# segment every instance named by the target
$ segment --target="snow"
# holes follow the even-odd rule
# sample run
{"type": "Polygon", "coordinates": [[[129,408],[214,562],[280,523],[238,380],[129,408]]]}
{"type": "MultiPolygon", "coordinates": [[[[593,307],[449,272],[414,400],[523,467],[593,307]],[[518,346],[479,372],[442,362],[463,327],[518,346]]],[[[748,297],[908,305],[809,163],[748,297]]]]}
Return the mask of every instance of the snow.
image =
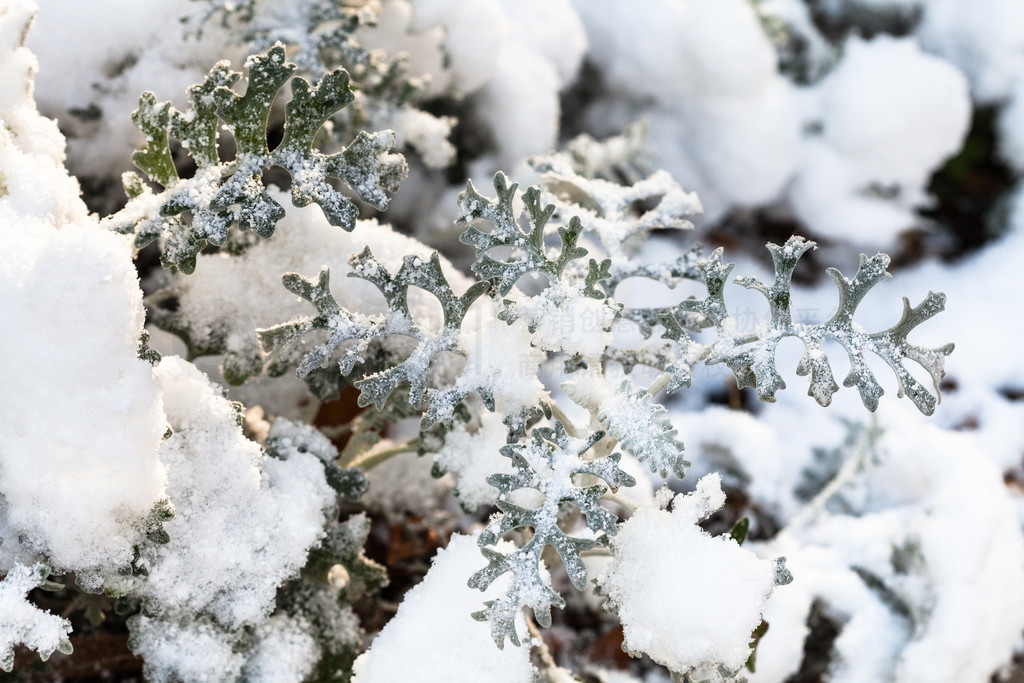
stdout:
{"type": "Polygon", "coordinates": [[[478,102],[480,114],[496,135],[497,153],[493,166],[500,168],[509,167],[531,155],[543,153],[553,148],[557,141],[560,108],[558,94],[561,86],[555,66],[548,60],[517,42],[506,41],[499,52],[496,71],[479,93],[478,102]]]}
{"type": "Polygon", "coordinates": [[[165,620],[140,614],[132,618],[129,623],[131,634],[129,643],[135,653],[144,653],[144,672],[147,680],[162,683],[184,680],[206,683],[235,680],[239,678],[245,659],[244,655],[234,651],[236,639],[207,620],[165,620]]]}
{"type": "Polygon", "coordinates": [[[555,68],[559,81],[563,86],[572,82],[577,74],[587,47],[587,38],[584,27],[570,0],[500,0],[501,8],[509,19],[508,40],[521,43],[549,61],[555,68]]]}
{"type": "Polygon", "coordinates": [[[168,472],[167,492],[176,514],[163,528],[171,538],[167,544],[144,543],[138,562],[149,574],[137,589],[151,612],[193,617],[203,612],[232,628],[261,622],[272,610],[278,587],[305,564],[307,551],[321,539],[327,513],[334,507],[334,493],[327,483],[320,459],[313,453],[292,452],[286,461],[265,457],[260,447],[244,438],[233,406],[194,366],[174,357],[165,358],[155,370],[163,390],[164,405],[172,433],[160,448],[160,458],[168,472]]]}
{"type": "Polygon", "coordinates": [[[532,330],[532,345],[544,351],[579,353],[588,358],[598,357],[612,341],[611,327],[614,320],[616,311],[611,302],[605,299],[596,299],[584,295],[582,278],[551,283],[539,294],[529,297],[517,288],[509,294],[507,309],[518,319],[525,321],[532,330]]]}
{"type": "Polygon", "coordinates": [[[455,119],[451,117],[434,117],[420,110],[411,108],[404,108],[397,113],[394,127],[398,135],[398,145],[407,144],[414,148],[422,159],[425,165],[431,168],[443,168],[452,162],[456,153],[455,148],[448,139],[455,124],[455,119]]]}
{"type": "Polygon", "coordinates": [[[492,391],[498,410],[508,415],[537,405],[545,395],[545,390],[537,375],[540,366],[546,357],[544,353],[531,345],[531,335],[524,320],[517,321],[510,325],[494,318],[494,309],[488,310],[486,302],[471,309],[460,332],[460,344],[467,354],[467,360],[455,384],[458,389],[474,390],[484,388],[492,391]]]}
{"type": "Polygon", "coordinates": [[[1008,103],[1001,109],[998,120],[999,148],[1001,157],[1019,174],[1024,172],[1024,67],[1022,67],[1019,77],[1015,81],[1008,103]]]}
{"type": "Polygon", "coordinates": [[[792,644],[801,640],[810,600],[820,598],[846,622],[836,646],[841,661],[833,681],[869,680],[883,672],[892,673],[895,681],[984,680],[1009,658],[1024,626],[1024,590],[1019,581],[1024,552],[1014,513],[1016,506],[1003,484],[1000,472],[967,434],[944,431],[908,410],[891,411],[881,424],[884,431],[876,449],[876,462],[865,470],[856,488],[842,487],[839,494],[853,506],[847,514],[827,510],[791,526],[760,551],[768,555],[786,554],[795,581],[770,599],[765,616],[772,626],[758,648],[758,675],[754,680],[777,681],[798,669],[799,661],[792,644]],[[894,611],[852,571],[860,567],[879,577],[909,609],[909,618],[894,611]],[[899,548],[905,557],[897,563],[899,548]]]}
{"type": "MultiPolygon", "coordinates": [[[[422,31],[435,26],[442,27],[445,69],[430,71],[435,81],[435,88],[451,88],[458,92],[469,93],[478,90],[491,77],[498,64],[498,51],[505,38],[504,14],[497,0],[483,0],[466,5],[455,0],[413,0],[411,4],[414,15],[412,27],[415,31],[422,31]],[[449,70],[449,85],[437,78],[438,72],[442,74],[449,70]]],[[[414,52],[412,64],[416,64],[414,52]]]]}
{"type": "Polygon", "coordinates": [[[1015,0],[975,0],[966,4],[955,0],[927,0],[923,5],[923,17],[916,31],[925,49],[939,54],[958,66],[970,79],[974,96],[980,103],[991,103],[1005,97],[1013,83],[1024,70],[1024,6],[1015,0]]]}
{"type": "MultiPolygon", "coordinates": [[[[483,602],[501,595],[507,587],[510,576],[501,577],[482,593],[467,586],[467,581],[477,566],[484,563],[477,545],[477,536],[454,535],[445,549],[439,550],[424,580],[407,593],[397,613],[378,635],[369,650],[356,661],[354,683],[386,683],[406,681],[412,671],[420,683],[485,680],[495,683],[528,683],[535,679],[529,648],[508,646],[500,650],[494,645],[487,622],[474,621],[470,614],[483,608],[483,602]]],[[[522,638],[527,634],[520,616],[515,622],[522,638]]],[[[512,544],[501,543],[497,549],[507,552],[512,544]]]]}
{"type": "Polygon", "coordinates": [[[78,196],[78,184],[63,167],[64,155],[64,141],[55,122],[39,115],[34,99],[34,79],[38,66],[36,58],[23,44],[26,30],[32,19],[35,7],[33,2],[7,3],[0,15],[0,115],[5,125],[0,130],[0,196],[4,212],[35,216],[58,225],[86,219],[85,207],[78,196]]]}
{"type": "Polygon", "coordinates": [[[149,365],[136,356],[143,320],[142,298],[126,239],[102,232],[94,225],[76,224],[57,229],[41,220],[8,214],[0,229],[5,248],[0,258],[0,317],[7,322],[0,330],[0,354],[16,362],[8,364],[0,394],[0,432],[5,433],[5,446],[0,461],[0,493],[8,502],[8,523],[23,538],[22,544],[47,554],[56,568],[78,571],[80,580],[95,585],[98,573],[127,565],[140,535],[138,522],[163,495],[164,472],[156,453],[165,427],[158,388],[149,365]]]}
{"type": "Polygon", "coordinates": [[[19,43],[32,3],[11,4],[0,16],[0,35],[6,42],[0,68],[7,76],[0,101],[0,176],[3,180],[0,198],[0,309],[0,353],[7,360],[0,395],[0,428],[5,444],[0,457],[0,499],[5,501],[5,525],[27,557],[4,559],[30,562],[44,556],[56,571],[75,571],[82,586],[99,587],[103,574],[126,566],[141,535],[140,521],[163,495],[164,470],[157,459],[157,448],[165,428],[158,388],[149,365],[136,356],[144,316],[142,298],[127,239],[102,232],[79,201],[77,184],[62,167],[63,142],[53,122],[39,116],[32,101],[33,58],[19,43]]]}
{"type": "Polygon", "coordinates": [[[184,109],[186,88],[195,83],[201,83],[208,69],[223,58],[238,64],[244,55],[226,39],[216,20],[204,24],[204,41],[193,38],[196,17],[203,9],[202,4],[183,0],[166,0],[154,3],[138,3],[109,0],[80,3],[63,0],[43,0],[34,28],[29,34],[28,45],[39,58],[40,70],[36,90],[42,112],[60,118],[69,138],[69,168],[78,175],[89,176],[115,175],[130,168],[130,154],[142,138],[129,117],[144,90],[154,91],[160,100],[171,99],[179,109],[184,109]],[[97,117],[80,115],[92,107],[97,117]],[[183,25],[181,18],[191,18],[183,25]]]}
{"type": "Polygon", "coordinates": [[[474,509],[482,505],[494,504],[498,496],[498,491],[486,481],[490,475],[498,473],[512,474],[511,460],[501,455],[500,449],[506,445],[507,430],[500,413],[484,412],[480,418],[480,424],[473,433],[465,423],[460,423],[446,435],[444,445],[434,456],[434,462],[455,476],[455,493],[464,507],[474,509]]]}
{"type": "MultiPolygon", "coordinates": [[[[267,456],[236,424],[236,409],[195,366],[168,356],[156,369],[136,356],[145,315],[129,239],[103,232],[80,199],[78,181],[65,170],[64,130],[72,171],[113,188],[140,138],[128,115],[145,89],[177,104],[218,58],[240,64],[246,48],[215,19],[200,38],[178,18],[203,12],[205,3],[46,0],[28,42],[39,53],[39,107],[61,123],[40,117],[32,97],[36,58],[21,43],[35,4],[9,1],[0,13],[0,357],[7,359],[0,392],[0,654],[19,641],[43,654],[68,647],[69,622],[34,607],[26,595],[49,572],[73,571],[80,586],[141,596],[144,612],[131,620],[132,642],[152,680],[302,680],[323,653],[354,646],[359,628],[354,612],[340,601],[347,579],[335,568],[314,609],[280,590],[303,566],[336,509],[321,464],[338,453],[324,436],[279,416],[309,422],[318,407],[291,373],[229,389],[250,406],[252,433],[292,441],[284,460],[267,456]],[[175,509],[164,546],[146,537],[145,520],[164,498],[175,509]],[[325,637],[321,616],[337,627],[325,637]]],[[[930,260],[902,269],[892,285],[880,285],[857,314],[857,330],[885,330],[897,320],[903,292],[916,304],[930,288],[946,290],[949,310],[912,333],[924,347],[956,341],[948,372],[955,383],[930,421],[890,395],[879,406],[880,441],[870,458],[842,443],[845,419],[867,420],[856,391],[840,391],[827,414],[803,396],[804,379],[756,414],[707,405],[722,376],[715,368],[694,370],[694,388],[666,400],[672,433],[685,443],[691,473],[669,513],[669,488],[654,495],[648,466],[626,454],[620,463],[640,484],[616,495],[625,521],[608,557],[585,557],[620,614],[628,647],[679,671],[744,664],[761,612],[771,625],[758,650],[756,681],[783,681],[800,668],[812,608],[838,623],[830,682],[986,680],[1018,650],[1024,625],[1024,505],[1013,481],[1024,472],[1024,404],[1012,397],[1024,384],[1016,306],[1024,297],[1017,271],[1024,254],[1024,190],[1007,202],[1002,238],[951,265],[930,260]],[[749,497],[742,506],[781,534],[761,545],[709,537],[695,524],[724,503],[720,478],[749,497]],[[810,507],[799,487],[834,464],[841,475],[810,507]],[[796,581],[774,592],[773,557],[787,555],[796,581]]],[[[921,15],[902,35],[821,35],[800,0],[515,1],[381,0],[379,25],[364,34],[366,46],[409,55],[410,73],[432,77],[426,94],[480,140],[449,142],[455,121],[409,106],[370,111],[420,156],[398,202],[396,226],[445,239],[456,207],[449,177],[433,172],[459,154],[459,169],[484,178],[558,145],[572,128],[602,136],[644,115],[658,162],[674,174],[637,172],[679,208],[707,206],[703,227],[767,207],[815,234],[848,274],[856,254],[849,245],[890,246],[904,229],[921,226],[930,177],[962,144],[974,107],[997,105],[996,146],[1010,168],[1024,170],[1024,6],[1017,0],[858,0],[858,6],[899,7],[921,15]],[[806,82],[787,71],[784,41],[791,31],[808,42],[806,82]],[[573,85],[582,108],[561,110],[573,85]]],[[[510,472],[503,418],[550,399],[568,405],[557,386],[563,353],[598,357],[611,340],[612,305],[586,297],[571,275],[543,293],[526,280],[507,306],[482,298],[469,312],[454,355],[432,368],[432,386],[494,393],[495,413],[469,398],[474,420],[456,426],[434,459],[404,452],[372,468],[365,507],[393,522],[452,513],[451,489],[467,509],[494,503],[490,474],[510,472]],[[452,476],[431,478],[432,459],[452,476]]],[[[393,272],[407,253],[427,260],[432,249],[375,221],[359,221],[351,234],[327,224],[319,208],[298,209],[271,187],[288,212],[272,240],[255,242],[243,255],[201,254],[196,274],[154,276],[145,285],[177,298],[176,320],[198,339],[227,329],[228,361],[262,361],[255,330],[314,312],[281,285],[282,272],[312,276],[327,264],[340,305],[366,315],[385,311],[377,288],[350,275],[347,258],[367,246],[393,272]]],[[[456,535],[357,665],[360,680],[532,680],[529,647],[496,649],[486,626],[468,616],[508,586],[505,575],[484,595],[465,584],[483,562],[474,537],[456,535]]],[[[612,424],[622,440],[654,446],[634,402],[609,390],[626,379],[614,363],[575,415],[612,424]]],[[[638,197],[599,183],[581,212],[604,252],[626,259],[621,239],[633,227],[608,217],[638,197]]],[[[793,288],[795,309],[825,320],[837,301],[833,285],[793,288]]],[[[687,295],[635,277],[627,288],[637,301],[670,304],[687,295]]],[[[426,329],[441,327],[434,298],[411,292],[411,318],[426,329]]],[[[737,331],[758,315],[731,284],[726,293],[737,331]]],[[[417,436],[416,419],[392,426],[370,455],[417,436]]],[[[258,10],[287,24],[306,4],[257,1],[258,10]]],[[[670,232],[642,252],[657,259],[683,251],[670,232]]],[[[441,261],[456,294],[471,283],[453,264],[441,261]]],[[[779,365],[789,382],[798,354],[782,344],[779,365]]],[[[853,5],[826,0],[815,9],[840,15],[853,5]]],[[[737,248],[741,271],[769,276],[737,248]]],[[[879,380],[891,395],[897,383],[887,368],[879,380]]],[[[631,680],[624,673],[594,672],[602,680],[631,680]]]]}
{"type": "Polygon", "coordinates": [[[711,537],[696,525],[726,502],[718,475],[709,475],[700,480],[694,493],[675,497],[672,512],[652,507],[641,509],[623,524],[611,543],[613,560],[596,579],[623,624],[626,649],[644,653],[679,674],[696,668],[721,664],[730,669],[739,669],[749,657],[751,633],[760,624],[763,605],[775,586],[775,563],[760,559],[728,537],[711,537]]]}
{"type": "Polygon", "coordinates": [[[14,659],[14,647],[23,646],[38,652],[44,661],[56,650],[69,654],[72,649],[68,636],[72,630],[69,620],[40,609],[27,600],[27,594],[44,580],[49,573],[47,568],[40,564],[29,566],[15,564],[0,583],[0,668],[4,671],[11,671],[14,659]]]}
{"type": "Polygon", "coordinates": [[[578,0],[574,3],[588,31],[591,58],[602,71],[609,90],[607,103],[599,102],[590,116],[600,134],[609,134],[608,121],[619,120],[619,127],[641,114],[649,118],[652,148],[657,151],[660,163],[682,185],[697,192],[712,219],[733,203],[751,204],[770,201],[780,193],[798,164],[800,145],[798,114],[789,83],[776,71],[776,53],[760,26],[751,5],[743,0],[648,0],[640,12],[633,4],[604,0],[578,0]],[[622,106],[615,98],[624,98],[630,110],[623,116],[612,108],[622,106]]]}
{"type": "Polygon", "coordinates": [[[574,77],[582,61],[587,39],[580,19],[569,0],[505,0],[500,3],[506,29],[504,39],[499,44],[494,72],[477,93],[477,113],[491,130],[497,146],[494,168],[510,168],[530,155],[545,153],[557,145],[561,109],[559,93],[574,77]]]}
{"type": "Polygon", "coordinates": [[[749,413],[716,406],[710,406],[700,411],[676,412],[672,413],[672,423],[678,430],[686,446],[687,459],[692,463],[687,476],[697,478],[712,472],[718,472],[729,486],[740,486],[762,505],[774,514],[787,518],[796,512],[800,504],[792,493],[798,484],[803,462],[802,454],[811,452],[806,439],[824,441],[842,436],[838,425],[817,414],[815,428],[810,434],[801,433],[800,427],[808,419],[807,410],[773,410],[770,421],[761,419],[749,413]]]}
{"type": "Polygon", "coordinates": [[[901,39],[882,36],[869,41],[853,37],[845,43],[843,60],[815,89],[818,99],[814,119],[822,129],[820,137],[807,140],[804,161],[789,195],[798,216],[817,234],[871,244],[888,242],[894,234],[916,224],[915,208],[927,204],[925,189],[934,170],[959,149],[968,129],[971,107],[967,81],[957,69],[945,61],[923,53],[913,38],[901,39]]]}
{"type": "Polygon", "coordinates": [[[265,683],[302,683],[313,671],[313,667],[320,657],[320,647],[310,629],[309,625],[301,618],[295,618],[284,615],[276,615],[256,628],[254,651],[248,658],[243,669],[243,675],[246,681],[265,683]]]}
{"type": "Polygon", "coordinates": [[[776,2],[755,5],[738,0],[688,0],[681,2],[649,0],[644,11],[611,2],[576,2],[590,37],[589,57],[602,72],[604,91],[585,113],[586,123],[605,135],[641,116],[649,120],[651,146],[662,165],[684,186],[698,192],[712,222],[735,206],[758,206],[788,200],[799,219],[815,234],[868,244],[888,244],[898,232],[917,224],[915,209],[928,204],[925,188],[932,173],[961,146],[970,119],[972,78],[967,53],[994,52],[990,59],[1009,73],[999,91],[1008,92],[1017,81],[1024,52],[1012,46],[1024,41],[1007,2],[992,0],[990,10],[963,9],[955,2],[928,1],[917,37],[852,38],[834,48],[826,47],[822,37],[794,3],[776,2]],[[764,17],[781,20],[808,47],[803,58],[826,77],[809,85],[791,83],[782,72],[764,17]],[[982,31],[996,35],[995,44],[980,46],[982,31]]]}

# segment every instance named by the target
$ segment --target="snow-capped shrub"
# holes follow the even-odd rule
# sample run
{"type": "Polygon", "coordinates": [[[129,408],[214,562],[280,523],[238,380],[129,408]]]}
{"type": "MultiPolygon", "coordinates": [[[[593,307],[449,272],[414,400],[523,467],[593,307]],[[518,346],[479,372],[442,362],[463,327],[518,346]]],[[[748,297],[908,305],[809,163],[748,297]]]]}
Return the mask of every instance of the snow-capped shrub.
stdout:
{"type": "Polygon", "coordinates": [[[942,223],[960,205],[941,188],[1005,189],[1024,162],[1017,125],[1024,57],[1010,4],[986,0],[981,11],[938,0],[647,0],[638,3],[417,0],[170,0],[155,4],[45,2],[34,32],[32,0],[0,6],[0,359],[0,666],[20,677],[39,655],[55,678],[105,634],[147,680],[272,681],[669,681],[983,681],[1011,664],[1024,630],[1024,545],[1018,508],[1024,475],[1024,369],[1014,344],[1018,280],[1004,276],[1022,256],[1024,193],[990,208],[983,217],[1002,241],[950,267],[928,257],[964,228],[942,223]],[[849,244],[896,245],[899,257],[850,253],[849,244]],[[984,146],[986,182],[962,178],[979,167],[977,147],[984,146]],[[895,262],[902,302],[885,283],[895,262]],[[945,375],[957,339],[955,378],[945,375]]]}

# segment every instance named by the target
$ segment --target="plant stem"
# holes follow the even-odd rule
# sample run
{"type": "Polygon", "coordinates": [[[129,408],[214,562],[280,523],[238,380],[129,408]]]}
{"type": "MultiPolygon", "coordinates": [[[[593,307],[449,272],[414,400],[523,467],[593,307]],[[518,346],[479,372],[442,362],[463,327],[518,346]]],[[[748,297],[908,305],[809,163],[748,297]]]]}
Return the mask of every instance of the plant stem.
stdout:
{"type": "Polygon", "coordinates": [[[347,464],[347,467],[359,467],[365,471],[369,470],[392,457],[401,453],[414,452],[419,449],[419,439],[414,439],[405,443],[386,449],[375,451],[370,451],[355,457],[352,461],[347,464]]]}
{"type": "Polygon", "coordinates": [[[663,390],[668,385],[671,380],[671,373],[662,373],[650,385],[647,390],[652,397],[663,390]]]}
{"type": "Polygon", "coordinates": [[[556,403],[552,402],[550,404],[550,409],[553,417],[562,423],[568,435],[574,438],[578,438],[578,434],[573,424],[569,418],[556,403]]]}
{"type": "Polygon", "coordinates": [[[564,669],[558,666],[545,642],[539,629],[530,616],[524,614],[525,621],[530,634],[536,645],[540,661],[543,666],[545,679],[551,683],[566,683],[580,680],[564,669]]]}
{"type": "Polygon", "coordinates": [[[634,502],[616,493],[609,491],[607,491],[602,498],[622,506],[631,514],[635,513],[639,506],[634,502]]]}

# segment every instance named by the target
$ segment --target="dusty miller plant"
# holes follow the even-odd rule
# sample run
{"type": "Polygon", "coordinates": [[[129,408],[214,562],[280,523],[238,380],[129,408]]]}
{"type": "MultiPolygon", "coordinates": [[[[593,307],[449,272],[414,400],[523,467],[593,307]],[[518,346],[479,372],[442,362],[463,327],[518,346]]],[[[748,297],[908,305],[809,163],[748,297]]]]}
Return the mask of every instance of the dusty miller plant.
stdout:
{"type": "MultiPolygon", "coordinates": [[[[286,460],[295,452],[316,454],[340,504],[355,504],[367,489],[363,472],[399,452],[437,452],[454,426],[477,426],[485,412],[500,411],[508,433],[500,454],[511,462],[511,472],[495,472],[487,480],[497,492],[494,512],[478,537],[482,557],[468,584],[483,591],[502,576],[511,576],[506,589],[472,615],[488,624],[497,647],[521,643],[515,620],[528,607],[542,627],[551,625],[551,609],[566,605],[543,566],[557,555],[573,588],[583,589],[590,579],[581,554],[607,546],[620,529],[619,515],[607,502],[636,481],[620,467],[621,452],[628,452],[661,478],[682,479],[688,467],[682,440],[659,397],[691,387],[696,365],[723,365],[765,402],[786,386],[775,359],[780,340],[795,336],[805,347],[795,372],[809,378],[808,394],[824,407],[840,389],[825,342],[834,342],[846,352],[850,368],[842,386],[856,389],[868,410],[876,410],[883,391],[866,358],[876,355],[894,372],[900,391],[925,415],[934,412],[945,358],[954,347],[924,348],[908,341],[910,332],[943,309],[944,295],[931,293],[915,307],[905,300],[902,318],[888,330],[865,331],[853,319],[870,289],[888,276],[886,255],[862,256],[856,274],[826,271],[838,290],[838,308],[828,320],[814,325],[793,320],[792,277],[799,261],[815,244],[798,236],[767,246],[775,271],[771,282],[743,276],[732,281],[765,297],[771,318],[755,332],[741,333],[725,299],[733,268],[721,248],[707,252],[697,244],[669,263],[641,260],[641,249],[653,231],[686,231],[702,206],[664,171],[647,172],[636,153],[641,135],[634,131],[601,144],[586,137],[532,162],[543,181],[522,191],[504,173],[494,175],[493,190],[468,183],[457,200],[461,242],[474,250],[471,285],[455,288],[438,255],[406,255],[399,268],[387,268],[368,245],[349,257],[350,277],[370,283],[384,300],[381,312],[369,314],[338,303],[347,282],[329,270],[280,273],[281,286],[306,303],[307,314],[259,329],[259,345],[239,351],[226,327],[191,328],[185,314],[155,314],[155,323],[186,338],[194,356],[224,354],[223,375],[232,385],[293,371],[320,398],[336,397],[345,386],[357,390],[360,413],[345,428],[352,437],[340,452],[311,426],[275,427],[261,444],[270,457],[286,460]],[[590,415],[587,424],[573,419],[545,392],[531,405],[506,405],[507,388],[489,383],[486,376],[466,373],[481,342],[469,314],[473,306],[489,306],[502,324],[526,329],[526,352],[541,353],[565,366],[564,394],[590,415]],[[705,292],[667,306],[626,306],[618,299],[619,286],[633,278],[647,278],[672,289],[689,280],[705,292]],[[375,449],[390,423],[418,417],[420,436],[389,451],[375,449]],[[442,321],[434,330],[410,314],[410,289],[424,291],[439,303],[442,321]],[[616,327],[629,325],[644,343],[627,349],[616,344],[616,327]],[[907,361],[920,365],[934,382],[932,390],[913,378],[907,361]],[[657,377],[646,387],[632,379],[637,366],[652,368],[657,377]],[[530,506],[515,496],[522,489],[536,494],[530,506]],[[518,542],[511,552],[497,548],[504,537],[518,542]],[[436,373],[442,358],[463,357],[436,373]]],[[[128,206],[103,222],[108,229],[133,235],[137,249],[158,241],[162,265],[187,276],[201,266],[198,254],[218,246],[228,257],[242,258],[254,239],[273,240],[286,210],[264,186],[272,168],[285,171],[294,206],[317,204],[337,230],[352,230],[361,211],[385,208],[407,170],[391,131],[366,130],[373,96],[404,106],[417,86],[401,76],[400,61],[388,61],[359,48],[353,37],[368,16],[330,4],[305,2],[312,23],[333,21],[334,30],[294,41],[293,62],[249,1],[224,18],[242,23],[247,39],[266,50],[247,59],[244,92],[239,92],[242,75],[221,62],[189,94],[190,107],[182,111],[146,92],[132,117],[146,141],[132,159],[145,176],[125,175],[128,206]],[[287,83],[292,97],[284,106],[282,140],[271,148],[266,137],[278,94],[287,83]],[[181,177],[171,149],[176,140],[197,166],[192,177],[181,177]],[[325,153],[323,130],[349,135],[343,146],[325,153]],[[353,92],[350,72],[362,79],[362,102],[353,92]],[[365,110],[337,118],[356,103],[365,110]]],[[[335,566],[347,571],[345,605],[371,593],[386,580],[382,569],[363,555],[368,529],[365,516],[329,522],[325,537],[300,573],[278,593],[279,610],[304,616],[328,641],[332,617],[321,598],[335,566]]],[[[359,642],[337,641],[326,648],[317,675],[325,679],[351,666],[359,642]]],[[[36,567],[3,588],[26,592],[46,579],[46,567],[36,567]]],[[[122,597],[146,614],[147,606],[125,581],[122,597]]],[[[148,540],[158,545],[171,540],[155,521],[148,540]]],[[[156,359],[143,340],[139,354],[156,359]]],[[[779,584],[789,579],[780,562],[779,584]]]]}

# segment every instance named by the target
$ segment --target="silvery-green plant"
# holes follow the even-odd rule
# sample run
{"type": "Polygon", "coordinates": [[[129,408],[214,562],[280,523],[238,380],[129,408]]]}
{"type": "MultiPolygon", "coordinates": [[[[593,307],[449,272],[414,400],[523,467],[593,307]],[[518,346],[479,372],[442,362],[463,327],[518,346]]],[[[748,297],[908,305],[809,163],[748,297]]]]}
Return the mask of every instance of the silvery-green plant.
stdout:
{"type": "MultiPolygon", "coordinates": [[[[796,236],[768,247],[775,269],[772,283],[745,276],[734,281],[765,296],[771,320],[755,332],[739,333],[724,296],[732,268],[720,247],[707,255],[697,244],[665,264],[640,259],[642,247],[653,231],[685,231],[702,206],[664,171],[645,173],[634,158],[635,136],[602,143],[584,139],[533,162],[542,182],[523,191],[502,172],[493,177],[494,198],[467,182],[457,204],[462,243],[475,249],[471,281],[458,294],[438,255],[407,254],[397,269],[385,267],[368,246],[351,254],[349,278],[373,284],[385,303],[378,314],[349,309],[338,300],[346,281],[331,280],[331,269],[273,274],[286,290],[306,303],[308,313],[259,328],[259,344],[241,348],[229,326],[191,326],[187,311],[158,314],[154,322],[185,337],[195,355],[227,354],[223,375],[233,385],[294,371],[317,398],[330,398],[352,386],[364,411],[343,428],[352,436],[342,451],[314,427],[277,418],[260,440],[266,456],[281,462],[313,455],[334,495],[321,542],[278,592],[278,615],[307,621],[325,642],[315,678],[347,677],[359,644],[357,629],[337,638],[336,621],[352,618],[351,604],[385,583],[384,569],[364,556],[368,519],[357,514],[340,523],[337,506],[357,504],[368,488],[364,472],[398,452],[438,452],[453,429],[479,424],[487,412],[501,412],[507,432],[500,453],[513,469],[491,473],[495,511],[477,537],[482,557],[467,585],[484,590],[509,575],[504,589],[472,616],[487,621],[497,646],[522,642],[515,621],[528,606],[543,627],[551,624],[551,608],[566,604],[541,564],[546,548],[554,548],[572,587],[583,590],[590,578],[582,553],[610,546],[620,527],[618,513],[606,506],[636,480],[619,465],[624,451],[664,479],[682,479],[687,470],[683,440],[656,396],[692,386],[695,366],[725,364],[741,387],[753,387],[761,401],[772,401],[785,384],[775,358],[780,340],[795,336],[805,347],[796,372],[811,379],[808,393],[824,407],[839,389],[824,342],[837,342],[850,358],[844,386],[857,388],[867,409],[876,410],[882,390],[865,357],[872,353],[893,370],[900,389],[922,413],[932,414],[950,345],[929,349],[909,343],[907,334],[943,309],[944,295],[930,294],[889,329],[867,333],[852,318],[871,287],[887,277],[888,256],[862,257],[854,277],[827,270],[839,293],[838,310],[822,324],[797,323],[792,312],[792,276],[799,260],[815,244],[796,236]],[[523,352],[564,362],[564,394],[591,418],[574,421],[546,390],[529,405],[509,405],[509,388],[469,372],[484,341],[469,311],[486,306],[500,324],[519,331],[523,352]],[[688,280],[707,292],[667,306],[628,306],[617,300],[618,287],[629,278],[646,278],[673,289],[688,280]],[[423,290],[440,304],[441,323],[435,330],[413,318],[409,290],[423,290]],[[419,418],[420,436],[402,447],[379,451],[381,435],[409,416],[419,418]],[[613,325],[630,325],[645,344],[631,349],[616,347],[613,325]],[[612,371],[630,375],[638,365],[653,368],[657,377],[645,387],[612,371]],[[907,360],[922,366],[935,384],[934,394],[912,376],[907,360]],[[434,372],[446,355],[465,358],[434,372]],[[509,537],[519,542],[511,552],[500,542],[509,537]]],[[[124,177],[129,205],[103,222],[112,231],[134,234],[137,249],[157,241],[163,265],[183,277],[203,267],[199,255],[212,245],[230,258],[245,258],[248,233],[272,241],[287,211],[264,186],[271,167],[286,170],[295,207],[317,204],[332,227],[354,230],[361,206],[383,210],[407,170],[391,131],[359,131],[343,150],[326,154],[317,147],[325,124],[354,99],[346,69],[324,70],[315,85],[300,77],[281,43],[249,58],[244,95],[235,90],[242,76],[223,62],[189,92],[191,107],[184,112],[146,92],[133,118],[147,142],[132,158],[156,191],[135,173],[124,177]],[[277,95],[288,82],[292,94],[284,109],[282,140],[270,149],[266,137],[277,95]],[[197,166],[193,177],[180,177],[170,140],[177,140],[197,166]],[[230,161],[222,154],[221,126],[230,132],[236,152],[230,161]],[[344,181],[349,191],[337,190],[331,179],[344,181]]],[[[158,604],[147,592],[145,576],[160,559],[160,546],[178,541],[156,522],[124,579],[107,587],[134,608],[132,644],[144,651],[163,634],[186,627],[227,634],[239,652],[262,638],[257,627],[228,620],[207,606],[193,611],[194,623],[158,604]]],[[[0,587],[18,600],[47,577],[45,566],[8,577],[0,587]]],[[[355,63],[344,13],[341,27],[316,45],[317,56],[332,50],[355,63]]],[[[217,439],[242,439],[241,411],[237,420],[210,429],[217,439]]],[[[186,452],[195,430],[185,419],[179,433],[166,437],[186,452]]],[[[301,50],[305,72],[315,75],[317,60],[301,50]]],[[[139,354],[157,360],[143,339],[139,354]]],[[[710,502],[701,504],[700,520],[714,510],[710,502]]],[[[1,663],[9,670],[14,659],[5,649],[1,663]]],[[[380,74],[372,62],[360,62],[368,73],[380,74]]],[[[776,582],[789,579],[780,562],[776,582]]]]}

